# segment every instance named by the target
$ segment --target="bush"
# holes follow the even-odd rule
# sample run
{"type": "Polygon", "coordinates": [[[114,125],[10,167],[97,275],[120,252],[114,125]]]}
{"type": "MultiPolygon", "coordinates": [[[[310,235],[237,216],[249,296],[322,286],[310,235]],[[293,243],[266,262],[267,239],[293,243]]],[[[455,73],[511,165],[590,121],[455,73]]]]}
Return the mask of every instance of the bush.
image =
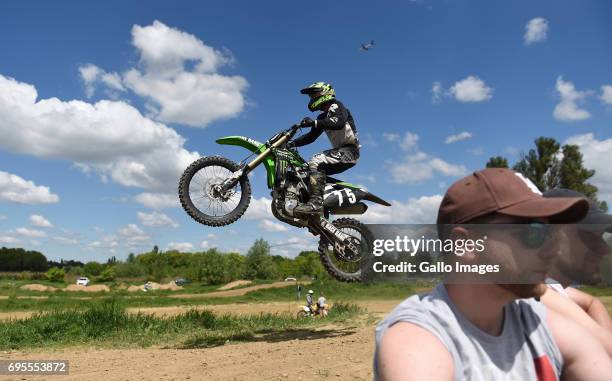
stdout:
{"type": "Polygon", "coordinates": [[[62,269],[55,267],[50,268],[45,274],[45,279],[52,282],[63,282],[65,277],[65,273],[64,269],[62,269]]]}
{"type": "Polygon", "coordinates": [[[110,282],[115,280],[116,276],[114,271],[113,268],[109,267],[104,270],[101,273],[96,279],[100,282],[110,282]]]}

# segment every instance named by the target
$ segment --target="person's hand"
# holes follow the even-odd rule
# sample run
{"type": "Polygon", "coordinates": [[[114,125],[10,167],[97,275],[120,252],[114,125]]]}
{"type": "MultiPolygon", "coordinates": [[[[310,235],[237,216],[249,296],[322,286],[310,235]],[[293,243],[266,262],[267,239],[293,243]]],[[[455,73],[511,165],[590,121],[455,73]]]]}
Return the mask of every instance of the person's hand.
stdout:
{"type": "Polygon", "coordinates": [[[315,125],[315,121],[309,117],[304,117],[300,123],[300,126],[305,127],[311,127],[315,125]]]}
{"type": "Polygon", "coordinates": [[[290,141],[286,143],[286,148],[289,149],[296,149],[296,145],[295,145],[294,141],[290,141]]]}

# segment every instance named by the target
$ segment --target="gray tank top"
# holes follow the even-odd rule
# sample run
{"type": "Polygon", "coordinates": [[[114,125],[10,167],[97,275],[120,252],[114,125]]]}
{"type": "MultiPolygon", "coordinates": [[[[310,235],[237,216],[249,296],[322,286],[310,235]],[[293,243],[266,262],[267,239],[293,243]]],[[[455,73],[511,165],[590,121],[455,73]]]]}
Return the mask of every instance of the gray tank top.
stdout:
{"type": "MultiPolygon", "coordinates": [[[[559,379],[563,365],[562,356],[545,321],[546,311],[544,306],[533,299],[520,299],[506,305],[504,309],[504,322],[501,335],[492,336],[479,329],[469,321],[459,312],[450,299],[443,284],[439,284],[431,293],[411,296],[398,305],[376,328],[376,354],[387,329],[397,322],[408,322],[419,326],[429,331],[439,339],[451,354],[453,360],[455,380],[476,380],[480,381],[523,380],[551,381],[559,379]]],[[[374,379],[378,380],[377,355],[374,357],[374,379]]]]}

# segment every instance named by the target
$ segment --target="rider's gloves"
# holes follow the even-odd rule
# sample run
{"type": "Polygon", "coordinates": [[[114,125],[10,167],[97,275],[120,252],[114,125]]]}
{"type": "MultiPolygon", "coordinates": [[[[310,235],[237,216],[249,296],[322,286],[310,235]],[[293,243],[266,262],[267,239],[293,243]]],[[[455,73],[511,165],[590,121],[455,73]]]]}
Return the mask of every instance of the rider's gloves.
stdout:
{"type": "Polygon", "coordinates": [[[315,125],[315,121],[313,120],[309,117],[304,117],[300,123],[300,126],[305,127],[311,127],[315,125]]]}
{"type": "Polygon", "coordinates": [[[296,147],[295,143],[294,141],[290,141],[286,143],[286,148],[289,149],[295,149],[296,147]]]}

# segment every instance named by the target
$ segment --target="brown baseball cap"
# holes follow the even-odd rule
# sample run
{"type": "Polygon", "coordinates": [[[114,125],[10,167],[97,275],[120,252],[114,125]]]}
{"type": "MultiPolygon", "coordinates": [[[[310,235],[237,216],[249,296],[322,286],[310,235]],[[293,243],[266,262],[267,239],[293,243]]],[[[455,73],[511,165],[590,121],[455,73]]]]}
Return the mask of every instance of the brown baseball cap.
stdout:
{"type": "Polygon", "coordinates": [[[478,217],[494,212],[506,215],[525,218],[549,218],[552,223],[574,223],[582,219],[588,214],[589,204],[585,198],[575,197],[545,198],[535,185],[520,173],[506,168],[488,168],[473,173],[454,183],[447,191],[440,205],[437,221],[438,224],[453,224],[466,223],[478,217]]]}

